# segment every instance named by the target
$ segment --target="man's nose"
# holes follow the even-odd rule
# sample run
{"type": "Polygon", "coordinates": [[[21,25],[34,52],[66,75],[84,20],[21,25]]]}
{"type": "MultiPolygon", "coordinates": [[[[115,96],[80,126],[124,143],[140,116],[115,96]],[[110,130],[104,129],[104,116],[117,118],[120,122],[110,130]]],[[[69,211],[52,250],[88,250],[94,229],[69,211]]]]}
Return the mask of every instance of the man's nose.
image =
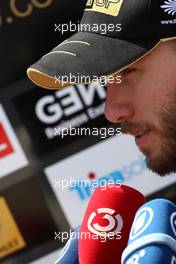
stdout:
{"type": "Polygon", "coordinates": [[[128,91],[123,90],[124,87],[121,85],[108,84],[107,89],[107,94],[105,106],[105,116],[107,119],[108,120],[113,123],[120,123],[124,121],[127,121],[133,117],[134,113],[134,108],[131,101],[130,96],[127,92],[128,91]]]}

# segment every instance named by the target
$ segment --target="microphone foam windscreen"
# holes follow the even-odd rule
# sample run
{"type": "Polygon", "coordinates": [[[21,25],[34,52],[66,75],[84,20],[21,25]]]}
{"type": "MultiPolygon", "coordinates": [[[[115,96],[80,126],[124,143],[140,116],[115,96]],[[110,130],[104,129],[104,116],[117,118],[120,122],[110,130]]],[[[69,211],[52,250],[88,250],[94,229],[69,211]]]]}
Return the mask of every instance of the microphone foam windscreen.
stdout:
{"type": "Polygon", "coordinates": [[[120,263],[121,255],[123,251],[127,245],[130,229],[136,212],[139,207],[145,202],[145,198],[141,193],[134,189],[130,187],[123,185],[106,185],[104,189],[100,187],[95,190],[89,203],[82,223],[78,247],[79,260],[80,264],[95,264],[99,263],[104,264],[113,264],[120,263]]]}
{"type": "Polygon", "coordinates": [[[136,214],[131,230],[129,238],[128,246],[123,253],[122,258],[122,263],[126,264],[135,263],[134,260],[139,261],[136,263],[149,264],[147,263],[154,264],[176,264],[176,205],[169,201],[164,199],[155,199],[145,204],[140,208],[136,214]]]}

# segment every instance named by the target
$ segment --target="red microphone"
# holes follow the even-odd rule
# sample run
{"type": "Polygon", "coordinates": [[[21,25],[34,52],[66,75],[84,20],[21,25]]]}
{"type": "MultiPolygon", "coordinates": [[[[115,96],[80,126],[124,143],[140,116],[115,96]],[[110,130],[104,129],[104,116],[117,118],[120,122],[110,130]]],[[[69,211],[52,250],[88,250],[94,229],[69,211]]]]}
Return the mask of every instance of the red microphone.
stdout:
{"type": "Polygon", "coordinates": [[[95,190],[89,203],[81,226],[79,239],[78,246],[79,264],[121,264],[121,256],[123,252],[127,245],[130,231],[136,212],[141,205],[145,203],[146,200],[142,194],[136,190],[128,186],[124,185],[118,185],[114,184],[108,185],[108,184],[102,188],[100,187],[95,190]]]}

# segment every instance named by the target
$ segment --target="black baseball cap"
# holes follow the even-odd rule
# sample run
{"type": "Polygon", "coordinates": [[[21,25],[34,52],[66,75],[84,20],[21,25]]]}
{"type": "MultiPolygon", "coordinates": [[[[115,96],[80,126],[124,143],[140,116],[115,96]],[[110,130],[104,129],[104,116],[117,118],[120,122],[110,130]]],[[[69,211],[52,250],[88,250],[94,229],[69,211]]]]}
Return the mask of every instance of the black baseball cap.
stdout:
{"type": "Polygon", "coordinates": [[[145,56],[162,42],[176,38],[176,0],[88,0],[82,19],[79,26],[79,31],[53,49],[52,51],[42,57],[42,58],[27,69],[28,76],[33,82],[42,87],[52,89],[57,89],[75,83],[81,83],[92,82],[97,77],[115,75],[121,71],[145,56]]]}

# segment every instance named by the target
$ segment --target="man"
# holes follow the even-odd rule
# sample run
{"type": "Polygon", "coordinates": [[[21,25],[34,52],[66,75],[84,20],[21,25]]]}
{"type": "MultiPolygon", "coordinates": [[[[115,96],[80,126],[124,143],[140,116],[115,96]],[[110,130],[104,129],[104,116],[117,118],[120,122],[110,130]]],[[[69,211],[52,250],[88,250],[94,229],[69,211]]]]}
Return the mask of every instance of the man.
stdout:
{"type": "Polygon", "coordinates": [[[148,55],[125,70],[121,72],[122,78],[121,84],[109,84],[107,87],[107,95],[105,111],[105,115],[108,120],[114,123],[119,123],[124,133],[128,133],[134,136],[136,143],[141,151],[145,154],[148,167],[155,172],[161,175],[176,171],[176,40],[172,40],[161,44],[148,55]]]}
{"type": "Polygon", "coordinates": [[[91,81],[95,75],[100,78],[103,75],[115,77],[119,72],[122,76],[122,80],[120,84],[116,82],[107,84],[107,97],[105,111],[106,118],[113,122],[118,123],[121,127],[123,132],[133,135],[139,148],[146,156],[148,167],[161,175],[176,171],[176,156],[175,152],[176,144],[176,76],[175,72],[176,66],[176,0],[94,0],[88,0],[85,11],[80,25],[84,26],[81,30],[70,38],[59,45],[40,60],[29,68],[27,72],[30,79],[37,84],[43,87],[53,89],[69,85],[70,81],[63,85],[60,78],[67,76],[71,73],[75,76],[81,75],[88,76],[91,81]],[[102,25],[106,25],[106,33],[102,32],[102,25]]]}

